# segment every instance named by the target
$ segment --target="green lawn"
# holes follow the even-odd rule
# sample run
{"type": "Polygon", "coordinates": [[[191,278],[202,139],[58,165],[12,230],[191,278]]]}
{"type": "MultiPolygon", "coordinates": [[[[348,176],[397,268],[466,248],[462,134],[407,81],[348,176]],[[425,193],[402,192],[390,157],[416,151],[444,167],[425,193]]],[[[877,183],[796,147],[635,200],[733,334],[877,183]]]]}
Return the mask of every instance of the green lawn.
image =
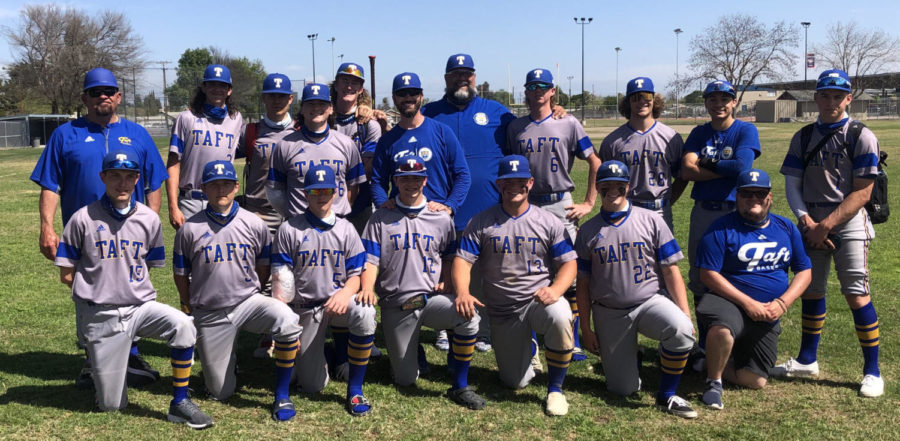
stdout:
{"type": "MultiPolygon", "coordinates": [[[[821,381],[773,382],[762,391],[726,388],[724,412],[706,411],[699,402],[703,377],[687,373],[679,391],[699,408],[700,418],[689,422],[663,414],[653,407],[653,394],[659,383],[656,343],[644,340],[643,391],[634,397],[620,398],[607,393],[598,359],[572,364],[566,383],[570,414],[553,420],[541,413],[547,376],[540,374],[530,387],[517,392],[499,386],[492,354],[476,354],[469,381],[489,400],[488,408],[479,412],[463,410],[443,396],[448,384],[444,372],[444,355],[427,345],[428,357],[436,369],[413,388],[397,389],[391,383],[387,359],[370,365],[365,391],[375,407],[371,417],[353,419],[343,409],[344,383],[332,382],[320,396],[292,395],[299,414],[291,423],[277,424],[269,419],[274,363],[249,358],[257,339],[249,334],[242,336],[239,362],[242,372],[238,393],[225,404],[199,398],[195,401],[217,421],[214,428],[189,435],[199,438],[256,439],[271,436],[311,439],[359,438],[448,439],[635,439],[899,439],[900,431],[895,425],[900,419],[900,368],[893,348],[900,336],[897,311],[900,306],[900,255],[891,244],[899,241],[897,213],[890,222],[878,226],[870,257],[871,283],[881,322],[881,370],[888,383],[885,396],[875,400],[856,397],[862,361],[850,314],[833,276],[829,284],[829,313],[820,351],[821,381]]],[[[75,345],[73,305],[68,290],[58,282],[58,270],[38,252],[39,219],[37,209],[38,187],[27,179],[41,151],[33,149],[0,150],[0,272],[0,439],[171,439],[192,432],[186,427],[165,422],[171,380],[166,347],[158,341],[143,341],[140,346],[148,361],[163,373],[163,380],[145,389],[129,389],[130,407],[121,413],[93,413],[93,393],[76,390],[73,383],[84,357],[75,345]]],[[[783,180],[778,171],[790,137],[802,124],[758,124],[763,153],[755,165],[769,172],[775,182],[775,213],[790,216],[783,194],[783,180]]],[[[799,306],[795,304],[784,319],[779,360],[795,355],[800,341],[799,306]]],[[[873,121],[869,124],[891,156],[890,164],[900,160],[900,121],[873,121]]],[[[160,301],[178,305],[170,267],[152,272],[160,301]]],[[[674,206],[676,237],[683,246],[687,241],[690,200],[684,199],[674,206]]],[[[604,136],[623,120],[590,121],[588,131],[597,147],[604,136]]],[[[890,166],[892,204],[899,210],[900,175],[890,166]]],[[[203,391],[199,362],[190,383],[195,390],[203,391]]],[[[583,161],[576,170],[575,184],[582,186],[586,178],[583,161]]],[[[175,235],[162,212],[164,235],[169,243],[175,235]]],[[[674,126],[686,137],[695,122],[674,126]]],[[[425,341],[433,341],[432,331],[423,332],[425,341]]],[[[384,349],[380,333],[375,343],[384,349]]],[[[686,277],[686,259],[681,266],[686,277]]]]}

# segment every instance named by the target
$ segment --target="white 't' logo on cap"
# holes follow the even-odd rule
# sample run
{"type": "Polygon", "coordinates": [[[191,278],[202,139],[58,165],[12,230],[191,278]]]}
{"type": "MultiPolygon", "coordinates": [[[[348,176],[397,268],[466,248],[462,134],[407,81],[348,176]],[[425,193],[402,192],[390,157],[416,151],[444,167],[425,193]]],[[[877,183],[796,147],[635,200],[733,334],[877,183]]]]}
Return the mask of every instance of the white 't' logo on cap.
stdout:
{"type": "Polygon", "coordinates": [[[637,86],[637,88],[642,88],[643,86],[644,80],[642,79],[637,79],[636,78],[635,83],[637,86]]]}
{"type": "Polygon", "coordinates": [[[404,85],[410,85],[411,76],[409,75],[405,75],[400,78],[404,81],[404,85]]]}
{"type": "Polygon", "coordinates": [[[511,168],[513,172],[518,171],[518,169],[519,161],[517,160],[513,160],[509,162],[511,168]]]}
{"type": "Polygon", "coordinates": [[[316,85],[309,86],[311,87],[309,88],[313,91],[313,95],[318,95],[319,89],[320,91],[320,86],[316,85]]]}
{"type": "Polygon", "coordinates": [[[416,164],[416,160],[414,159],[409,159],[408,161],[407,159],[408,165],[411,168],[415,166],[416,164]]]}
{"type": "Polygon", "coordinates": [[[616,164],[610,164],[610,166],[609,167],[612,172],[616,174],[620,173],[621,171],[618,165],[616,164]]]}
{"type": "Polygon", "coordinates": [[[318,176],[318,181],[320,182],[324,182],[324,178],[326,174],[326,171],[324,170],[317,170],[316,173],[317,178],[318,176]]]}
{"type": "Polygon", "coordinates": [[[216,78],[217,77],[221,77],[223,70],[221,67],[215,67],[214,69],[216,78]]]}
{"type": "Polygon", "coordinates": [[[751,177],[752,182],[757,182],[759,177],[760,173],[755,171],[752,171],[748,173],[751,177]]]}
{"type": "Polygon", "coordinates": [[[541,78],[542,72],[544,72],[540,69],[536,69],[532,72],[534,72],[535,78],[541,78]]]}
{"type": "Polygon", "coordinates": [[[834,72],[827,75],[830,77],[840,77],[840,75],[838,73],[834,72]]]}
{"type": "Polygon", "coordinates": [[[456,57],[459,65],[464,65],[465,56],[464,56],[461,55],[456,57]]]}
{"type": "Polygon", "coordinates": [[[280,78],[274,78],[273,81],[275,84],[276,88],[280,88],[283,80],[280,78]]]}
{"type": "Polygon", "coordinates": [[[116,160],[120,161],[124,161],[127,160],[127,155],[123,154],[117,154],[116,156],[116,160]]]}
{"type": "Polygon", "coordinates": [[[224,174],[223,171],[224,171],[225,165],[223,164],[215,164],[214,166],[217,171],[217,174],[220,175],[224,174]]]}

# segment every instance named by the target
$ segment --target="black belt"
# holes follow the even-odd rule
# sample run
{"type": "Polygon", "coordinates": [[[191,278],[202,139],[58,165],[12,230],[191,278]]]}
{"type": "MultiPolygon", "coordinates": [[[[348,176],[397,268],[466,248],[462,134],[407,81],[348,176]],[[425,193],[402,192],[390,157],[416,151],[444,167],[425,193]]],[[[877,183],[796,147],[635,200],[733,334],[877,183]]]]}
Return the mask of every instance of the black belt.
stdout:
{"type": "Polygon", "coordinates": [[[325,300],[315,301],[303,303],[296,303],[293,305],[297,308],[302,309],[311,309],[316,308],[325,304],[328,300],[328,299],[325,300]]]}
{"type": "Polygon", "coordinates": [[[664,199],[660,199],[658,200],[647,201],[643,201],[631,200],[632,204],[639,207],[652,210],[658,210],[668,205],[668,200],[664,199]]]}
{"type": "Polygon", "coordinates": [[[529,195],[529,200],[535,203],[551,203],[561,201],[565,196],[567,192],[563,191],[561,192],[552,193],[544,194],[533,194],[529,195]]]}
{"type": "Polygon", "coordinates": [[[700,207],[706,210],[713,211],[734,210],[735,206],[735,203],[730,201],[699,201],[700,207]]]}
{"type": "Polygon", "coordinates": [[[807,207],[820,208],[827,208],[836,207],[840,205],[840,202],[811,202],[806,204],[807,207]]]}
{"type": "Polygon", "coordinates": [[[196,190],[181,189],[179,192],[179,197],[183,199],[207,200],[207,196],[202,191],[196,190]]]}
{"type": "Polygon", "coordinates": [[[608,306],[598,301],[594,300],[590,302],[594,305],[596,305],[601,306],[608,309],[621,310],[630,310],[635,308],[641,305],[641,303],[635,304],[630,306],[622,307],[614,307],[608,306]]]}

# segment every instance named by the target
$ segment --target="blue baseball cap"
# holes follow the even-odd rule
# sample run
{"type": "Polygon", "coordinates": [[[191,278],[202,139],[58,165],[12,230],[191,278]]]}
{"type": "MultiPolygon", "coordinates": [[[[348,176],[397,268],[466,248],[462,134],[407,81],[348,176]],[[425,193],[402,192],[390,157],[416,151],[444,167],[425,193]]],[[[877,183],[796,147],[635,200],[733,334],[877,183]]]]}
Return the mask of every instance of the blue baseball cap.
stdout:
{"type": "Polygon", "coordinates": [[[610,160],[608,161],[604,161],[598,169],[597,173],[596,182],[605,182],[610,181],[629,182],[630,180],[630,173],[628,167],[622,162],[615,160],[610,160]]]}
{"type": "Polygon", "coordinates": [[[530,172],[530,163],[526,157],[519,155],[509,155],[502,158],[499,166],[497,179],[531,178],[532,176],[530,172]]]}
{"type": "Polygon", "coordinates": [[[816,91],[828,89],[838,90],[846,92],[851,92],[851,82],[848,74],[842,70],[836,69],[831,69],[823,72],[819,75],[816,86],[816,91]]]}
{"type": "Polygon", "coordinates": [[[537,68],[527,72],[525,86],[534,83],[540,83],[549,85],[553,86],[553,77],[551,71],[548,69],[537,68]]]}
{"type": "Polygon", "coordinates": [[[88,71],[84,78],[83,89],[85,91],[91,88],[98,87],[113,87],[118,89],[117,81],[114,75],[110,70],[103,68],[95,68],[89,71],[88,71]]]}
{"type": "Polygon", "coordinates": [[[467,54],[460,53],[452,55],[448,58],[446,66],[445,73],[448,73],[453,70],[458,69],[465,69],[469,70],[473,72],[475,71],[474,63],[472,57],[467,54]]]}
{"type": "Polygon", "coordinates": [[[304,190],[323,189],[333,189],[337,188],[336,180],[334,172],[331,167],[321,164],[308,168],[304,178],[304,190]]]}
{"type": "Polygon", "coordinates": [[[327,85],[319,83],[309,83],[303,89],[301,102],[313,101],[316,100],[320,101],[331,102],[329,89],[327,85]]]}
{"type": "Polygon", "coordinates": [[[204,166],[201,183],[206,184],[213,181],[220,180],[238,181],[236,171],[233,165],[230,161],[218,160],[220,161],[213,161],[209,162],[204,166]]]}
{"type": "Polygon", "coordinates": [[[422,90],[421,82],[418,75],[414,73],[410,72],[404,72],[395,76],[393,81],[392,92],[404,89],[417,89],[422,90]]]}
{"type": "Polygon", "coordinates": [[[398,158],[396,161],[396,167],[393,176],[414,176],[427,177],[427,168],[425,164],[425,160],[419,156],[415,155],[408,155],[398,158]]]}
{"type": "Polygon", "coordinates": [[[104,157],[102,165],[102,171],[113,170],[126,170],[138,172],[140,171],[140,162],[134,151],[122,150],[118,150],[114,151],[111,151],[104,157]]]}
{"type": "Polygon", "coordinates": [[[278,73],[271,73],[264,79],[262,93],[265,94],[269,93],[280,94],[292,94],[292,87],[290,79],[286,75],[278,73]]]}
{"type": "Polygon", "coordinates": [[[340,75],[345,75],[350,76],[364,80],[364,71],[363,67],[358,64],[354,63],[342,63],[339,67],[336,73],[336,77],[340,75]]]}
{"type": "Polygon", "coordinates": [[[760,188],[771,189],[771,183],[769,175],[765,171],[758,169],[751,169],[741,173],[738,177],[736,182],[736,186],[738,189],[747,188],[760,188]]]}
{"type": "Polygon", "coordinates": [[[208,65],[204,72],[203,82],[221,82],[232,86],[232,81],[230,71],[226,66],[213,64],[215,65],[208,65]]]}
{"type": "Polygon", "coordinates": [[[627,83],[626,92],[626,98],[635,93],[640,92],[648,92],[652,94],[655,93],[653,83],[651,79],[647,77],[638,77],[631,80],[627,83]]]}
{"type": "Polygon", "coordinates": [[[705,98],[713,93],[720,92],[725,93],[731,96],[732,98],[736,98],[736,93],[734,88],[732,84],[725,80],[716,80],[707,84],[702,96],[705,98]]]}

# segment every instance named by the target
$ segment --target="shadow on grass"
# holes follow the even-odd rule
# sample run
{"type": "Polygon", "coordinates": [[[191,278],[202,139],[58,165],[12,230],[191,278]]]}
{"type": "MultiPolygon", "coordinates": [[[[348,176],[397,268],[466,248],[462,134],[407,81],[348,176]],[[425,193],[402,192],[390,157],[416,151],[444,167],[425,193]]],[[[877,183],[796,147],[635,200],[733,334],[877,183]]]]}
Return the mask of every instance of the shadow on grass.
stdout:
{"type": "MultiPolygon", "coordinates": [[[[74,385],[50,385],[30,386],[18,386],[9,388],[0,398],[0,407],[14,403],[23,405],[59,409],[73,412],[86,413],[99,412],[96,408],[94,391],[85,391],[76,389],[74,385]]],[[[142,405],[131,402],[121,412],[128,415],[166,420],[166,413],[147,408],[142,405]]]]}
{"type": "Polygon", "coordinates": [[[74,380],[78,375],[84,362],[84,356],[80,354],[66,354],[38,351],[12,354],[0,353],[0,371],[14,375],[19,375],[46,381],[63,380],[74,380]]]}

